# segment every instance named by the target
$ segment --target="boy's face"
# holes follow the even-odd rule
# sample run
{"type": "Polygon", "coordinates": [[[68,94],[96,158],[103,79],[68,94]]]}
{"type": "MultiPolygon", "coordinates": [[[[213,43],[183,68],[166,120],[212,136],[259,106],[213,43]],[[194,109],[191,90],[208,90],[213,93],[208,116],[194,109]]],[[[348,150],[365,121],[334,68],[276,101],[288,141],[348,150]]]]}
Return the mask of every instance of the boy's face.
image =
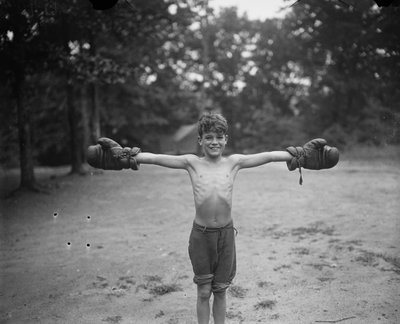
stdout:
{"type": "Polygon", "coordinates": [[[227,143],[228,135],[221,133],[219,133],[212,131],[208,132],[204,132],[202,136],[198,138],[199,143],[202,148],[205,155],[212,158],[216,158],[221,156],[224,150],[227,143]]]}

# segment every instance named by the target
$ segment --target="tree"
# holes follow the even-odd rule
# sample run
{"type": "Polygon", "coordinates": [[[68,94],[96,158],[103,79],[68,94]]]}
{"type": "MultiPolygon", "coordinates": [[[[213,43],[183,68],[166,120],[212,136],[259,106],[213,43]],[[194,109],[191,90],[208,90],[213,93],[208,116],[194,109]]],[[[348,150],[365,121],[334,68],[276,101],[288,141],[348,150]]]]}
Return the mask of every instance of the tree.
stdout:
{"type": "MultiPolygon", "coordinates": [[[[42,107],[41,113],[33,121],[43,125],[47,119],[50,123],[53,113],[42,105],[47,103],[52,107],[67,108],[70,131],[70,150],[72,172],[81,172],[84,148],[88,144],[87,135],[91,133],[91,142],[100,136],[100,115],[106,132],[109,124],[117,120],[119,110],[112,107],[99,111],[100,101],[105,102],[128,83],[127,102],[120,108],[127,120],[139,125],[143,122],[157,126],[165,122],[167,118],[156,117],[162,113],[166,116],[171,107],[164,113],[162,108],[168,104],[169,91],[176,97],[175,102],[181,102],[178,98],[187,96],[177,82],[171,82],[176,76],[176,70],[172,68],[178,57],[176,51],[166,50],[166,43],[179,38],[182,31],[190,22],[190,9],[185,1],[164,2],[148,1],[123,2],[110,11],[98,12],[92,9],[89,2],[70,1],[61,3],[43,0],[27,3],[18,0],[2,7],[1,36],[1,54],[5,73],[4,80],[13,91],[14,100],[19,108],[22,184],[28,187],[33,187],[34,179],[33,169],[35,152],[47,149],[53,150],[49,145],[60,147],[65,141],[53,141],[56,130],[46,127],[37,132],[30,118],[28,106],[22,104],[35,101],[37,107],[42,107]],[[47,85],[43,84],[44,89],[54,89],[57,94],[43,98],[34,91],[32,95],[36,95],[38,100],[24,100],[23,95],[28,93],[29,88],[26,79],[31,80],[50,72],[55,82],[47,81],[47,85]],[[37,148],[32,148],[32,133],[37,138],[45,139],[40,133],[44,129],[50,132],[47,140],[37,148]],[[157,103],[162,103],[161,107],[153,108],[145,101],[153,100],[155,91],[159,93],[157,103]],[[125,108],[132,106],[132,101],[144,103],[133,112],[125,108]],[[64,96],[59,90],[63,79],[65,84],[64,96]],[[111,93],[96,93],[100,87],[102,91],[109,89],[111,93]],[[171,10],[169,6],[175,6],[177,10],[171,10]],[[149,81],[156,77],[157,82],[149,81]],[[175,89],[170,91],[174,83],[175,89]],[[89,127],[89,121],[94,121],[89,127]]],[[[177,118],[187,118],[177,113],[177,118]]],[[[125,125],[117,126],[122,129],[125,125]]]]}
{"type": "MultiPolygon", "coordinates": [[[[293,47],[293,53],[297,53],[297,63],[302,66],[300,77],[309,79],[310,83],[298,107],[306,117],[307,124],[314,126],[308,129],[313,133],[341,129],[347,135],[331,133],[332,138],[342,136],[344,142],[355,136],[354,141],[365,140],[365,136],[360,137],[357,133],[363,133],[363,121],[371,118],[371,100],[381,102],[385,105],[393,105],[394,99],[393,93],[398,93],[393,86],[399,83],[399,77],[393,73],[399,64],[398,34],[391,32],[399,28],[398,19],[393,17],[399,12],[399,8],[392,7],[379,9],[375,7],[373,3],[353,1],[351,6],[342,5],[333,1],[318,1],[308,0],[294,7],[293,13],[284,22],[297,49],[293,47]]],[[[376,123],[381,123],[380,114],[375,108],[375,117],[376,123]]],[[[375,138],[377,144],[387,139],[375,138]]]]}
{"type": "Polygon", "coordinates": [[[16,108],[19,139],[19,146],[21,178],[20,185],[20,189],[38,189],[33,170],[34,164],[32,154],[32,140],[31,107],[26,105],[27,96],[25,92],[26,79],[42,68],[47,58],[46,47],[46,41],[40,37],[39,26],[45,23],[44,15],[45,11],[44,6],[30,10],[22,0],[14,1],[1,1],[0,12],[0,56],[1,68],[3,72],[2,79],[3,84],[7,86],[11,89],[12,103],[16,108]]]}

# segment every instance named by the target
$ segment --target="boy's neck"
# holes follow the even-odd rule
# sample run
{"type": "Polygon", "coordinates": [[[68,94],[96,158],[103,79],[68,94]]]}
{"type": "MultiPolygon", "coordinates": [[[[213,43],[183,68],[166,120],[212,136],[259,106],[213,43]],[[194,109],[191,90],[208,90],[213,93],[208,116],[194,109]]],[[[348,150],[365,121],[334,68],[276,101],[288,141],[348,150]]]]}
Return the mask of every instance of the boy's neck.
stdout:
{"type": "Polygon", "coordinates": [[[203,156],[204,160],[205,160],[210,163],[216,164],[220,162],[221,161],[223,157],[222,155],[215,157],[210,156],[206,155],[203,156]]]}

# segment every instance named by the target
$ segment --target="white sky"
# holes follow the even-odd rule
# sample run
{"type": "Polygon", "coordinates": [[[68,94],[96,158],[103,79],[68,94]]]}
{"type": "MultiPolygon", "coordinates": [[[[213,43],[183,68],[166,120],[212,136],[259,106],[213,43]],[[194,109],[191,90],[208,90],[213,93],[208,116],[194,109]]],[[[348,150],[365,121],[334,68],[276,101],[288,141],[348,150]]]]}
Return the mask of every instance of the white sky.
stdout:
{"type": "Polygon", "coordinates": [[[221,7],[226,7],[237,6],[239,14],[244,14],[242,13],[247,12],[248,17],[251,19],[259,19],[263,20],[267,18],[278,17],[283,17],[284,13],[278,11],[283,7],[287,7],[296,2],[296,0],[292,0],[292,2],[286,2],[283,0],[209,0],[209,6],[218,10],[221,7]]]}

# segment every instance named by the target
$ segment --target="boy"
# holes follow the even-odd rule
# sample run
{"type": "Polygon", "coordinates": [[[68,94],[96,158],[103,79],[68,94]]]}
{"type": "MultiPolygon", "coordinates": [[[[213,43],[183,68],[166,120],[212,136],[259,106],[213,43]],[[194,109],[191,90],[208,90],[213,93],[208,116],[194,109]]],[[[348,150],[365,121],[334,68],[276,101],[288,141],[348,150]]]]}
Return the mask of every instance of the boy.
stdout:
{"type": "Polygon", "coordinates": [[[233,184],[239,169],[255,167],[271,162],[287,162],[289,170],[303,167],[312,169],[331,168],[338,162],[338,149],[327,146],[325,140],[321,139],[314,140],[308,143],[303,147],[290,147],[285,151],[276,151],[245,155],[237,154],[225,157],[223,153],[228,140],[227,130],[228,126],[224,117],[219,114],[212,113],[201,116],[198,125],[198,142],[204,155],[200,157],[190,154],[178,156],[140,152],[138,148],[122,148],[112,140],[104,138],[99,139],[99,145],[88,147],[88,163],[97,168],[117,170],[124,168],[130,168],[137,170],[140,164],[153,164],[166,167],[186,170],[191,180],[195,204],[195,215],[189,241],[189,254],[194,273],[194,281],[197,285],[197,311],[198,323],[209,323],[210,313],[210,298],[213,293],[213,315],[215,324],[224,323],[226,310],[226,291],[235,276],[236,268],[235,231],[231,214],[233,184]]]}

